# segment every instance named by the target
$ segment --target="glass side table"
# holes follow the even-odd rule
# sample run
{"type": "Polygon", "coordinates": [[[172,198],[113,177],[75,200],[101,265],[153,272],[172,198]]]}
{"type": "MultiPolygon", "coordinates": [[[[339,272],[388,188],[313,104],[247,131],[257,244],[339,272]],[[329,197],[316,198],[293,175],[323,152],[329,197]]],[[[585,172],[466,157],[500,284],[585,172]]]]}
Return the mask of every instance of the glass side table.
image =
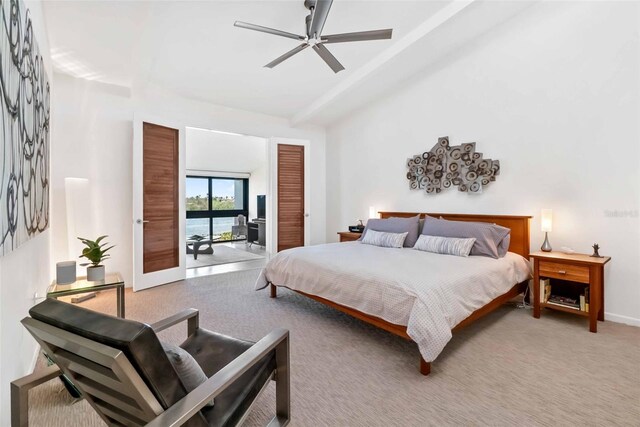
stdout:
{"type": "Polygon", "coordinates": [[[117,316],[121,318],[125,318],[125,297],[124,288],[125,284],[119,273],[110,273],[105,275],[105,279],[100,281],[88,281],[85,276],[79,277],[75,282],[68,284],[59,284],[54,280],[47,290],[46,294],[47,298],[56,298],[91,292],[97,292],[106,290],[115,289],[117,293],[117,316]]]}

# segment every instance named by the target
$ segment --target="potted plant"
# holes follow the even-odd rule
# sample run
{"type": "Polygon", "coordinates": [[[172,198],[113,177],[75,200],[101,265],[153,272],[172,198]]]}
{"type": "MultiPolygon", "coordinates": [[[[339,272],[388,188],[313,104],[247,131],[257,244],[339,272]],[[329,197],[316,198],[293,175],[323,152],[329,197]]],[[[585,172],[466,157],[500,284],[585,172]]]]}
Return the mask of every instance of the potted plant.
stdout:
{"type": "Polygon", "coordinates": [[[99,236],[95,241],[79,237],[77,238],[86,246],[82,251],[80,258],[85,258],[91,262],[80,264],[83,266],[88,266],[87,271],[87,280],[92,281],[100,281],[105,279],[105,267],[100,263],[111,256],[106,253],[116,245],[113,245],[105,248],[109,243],[101,243],[107,236],[99,236]]]}

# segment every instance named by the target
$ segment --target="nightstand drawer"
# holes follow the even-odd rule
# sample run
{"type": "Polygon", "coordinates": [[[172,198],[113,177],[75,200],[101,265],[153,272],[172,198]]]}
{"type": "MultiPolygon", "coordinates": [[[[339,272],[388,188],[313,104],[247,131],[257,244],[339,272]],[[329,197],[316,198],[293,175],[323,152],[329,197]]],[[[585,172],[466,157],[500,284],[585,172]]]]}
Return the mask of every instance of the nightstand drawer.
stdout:
{"type": "Polygon", "coordinates": [[[349,242],[358,240],[362,235],[362,233],[350,232],[337,232],[340,237],[340,242],[349,242]]]}
{"type": "Polygon", "coordinates": [[[566,280],[584,283],[589,283],[589,267],[580,265],[551,262],[549,261],[539,260],[539,275],[541,276],[566,280]]]}

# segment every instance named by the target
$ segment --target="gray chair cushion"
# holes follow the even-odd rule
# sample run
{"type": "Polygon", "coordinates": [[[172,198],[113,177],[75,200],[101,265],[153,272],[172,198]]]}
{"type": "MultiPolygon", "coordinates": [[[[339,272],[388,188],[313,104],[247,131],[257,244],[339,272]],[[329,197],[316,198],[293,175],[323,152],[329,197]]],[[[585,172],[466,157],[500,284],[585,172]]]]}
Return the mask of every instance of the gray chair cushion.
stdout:
{"type": "MultiPolygon", "coordinates": [[[[164,342],[160,342],[166,354],[181,380],[187,391],[187,392],[191,392],[208,379],[201,367],[191,355],[185,350],[176,345],[164,342]]],[[[207,406],[214,406],[214,399],[213,398],[207,406]]]]}
{"type": "MultiPolygon", "coordinates": [[[[275,352],[272,351],[241,376],[222,393],[215,398],[215,406],[211,408],[205,408],[201,411],[204,415],[209,425],[223,427],[236,425],[270,377],[275,369],[275,352]]],[[[252,346],[253,342],[241,340],[202,329],[198,330],[179,346],[190,353],[202,368],[205,374],[210,377],[252,346]]]]}
{"type": "Polygon", "coordinates": [[[368,230],[372,230],[381,232],[400,233],[406,232],[407,235],[403,245],[405,247],[413,247],[418,239],[420,224],[420,215],[408,218],[398,218],[396,217],[384,219],[377,219],[373,218],[368,220],[363,234],[359,240],[362,240],[365,236],[368,230]]]}

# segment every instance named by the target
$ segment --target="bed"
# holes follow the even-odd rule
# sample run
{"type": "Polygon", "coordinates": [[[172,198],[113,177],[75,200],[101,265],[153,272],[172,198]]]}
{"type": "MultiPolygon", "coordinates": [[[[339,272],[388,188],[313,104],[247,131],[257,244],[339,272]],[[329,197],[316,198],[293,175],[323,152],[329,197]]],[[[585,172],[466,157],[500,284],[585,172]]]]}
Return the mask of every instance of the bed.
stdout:
{"type": "MultiPolygon", "coordinates": [[[[511,238],[507,255],[498,259],[476,256],[466,258],[418,251],[410,248],[396,249],[367,245],[358,242],[336,243],[290,249],[276,254],[263,270],[256,284],[256,289],[270,288],[272,298],[277,297],[277,287],[285,287],[406,339],[416,342],[420,353],[420,373],[428,375],[433,361],[452,337],[452,333],[494,310],[524,291],[531,274],[529,262],[529,216],[446,214],[429,213],[428,215],[451,220],[494,223],[511,229],[511,238]]],[[[406,212],[380,212],[381,218],[414,216],[419,214],[406,212]]]]}

